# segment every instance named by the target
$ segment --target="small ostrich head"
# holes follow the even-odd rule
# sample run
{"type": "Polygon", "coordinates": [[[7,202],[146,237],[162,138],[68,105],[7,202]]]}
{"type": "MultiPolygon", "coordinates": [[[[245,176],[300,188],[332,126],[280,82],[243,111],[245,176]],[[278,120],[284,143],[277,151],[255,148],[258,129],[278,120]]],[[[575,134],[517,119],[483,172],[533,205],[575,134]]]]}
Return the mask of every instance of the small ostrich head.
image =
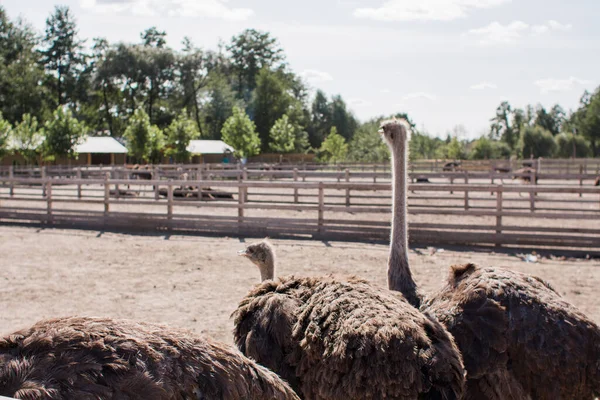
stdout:
{"type": "Polygon", "coordinates": [[[264,280],[274,279],[275,257],[274,249],[269,240],[265,238],[264,240],[249,244],[245,249],[238,252],[238,256],[243,256],[247,258],[258,267],[261,274],[261,279],[264,280]]]}
{"type": "Polygon", "coordinates": [[[400,146],[404,147],[406,143],[410,138],[410,134],[411,130],[410,126],[406,120],[402,119],[391,119],[393,120],[383,121],[378,132],[381,134],[385,141],[392,150],[396,149],[400,146]]]}

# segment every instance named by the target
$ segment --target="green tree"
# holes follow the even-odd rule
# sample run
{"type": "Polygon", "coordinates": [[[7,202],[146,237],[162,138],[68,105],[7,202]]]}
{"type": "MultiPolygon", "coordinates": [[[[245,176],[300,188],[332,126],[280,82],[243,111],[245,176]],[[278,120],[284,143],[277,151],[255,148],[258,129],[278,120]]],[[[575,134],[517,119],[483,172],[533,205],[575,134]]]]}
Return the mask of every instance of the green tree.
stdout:
{"type": "Polygon", "coordinates": [[[462,160],[467,158],[466,146],[463,141],[459,140],[456,136],[453,136],[450,142],[446,145],[447,151],[447,159],[462,160]]]}
{"type": "Polygon", "coordinates": [[[558,134],[561,130],[563,124],[565,120],[565,112],[559,105],[555,105],[549,113],[542,105],[538,105],[536,112],[535,125],[539,126],[550,132],[554,136],[558,134]]]}
{"type": "Polygon", "coordinates": [[[0,6],[0,111],[6,120],[13,125],[21,121],[23,115],[28,113],[39,119],[43,117],[46,108],[45,104],[46,94],[45,86],[39,84],[44,78],[44,72],[40,64],[39,54],[35,49],[38,44],[38,38],[33,28],[22,20],[13,23],[8,18],[2,6],[0,6]]]}
{"type": "Polygon", "coordinates": [[[162,131],[156,126],[151,124],[148,114],[142,109],[138,109],[131,118],[124,135],[127,141],[127,145],[130,155],[139,161],[143,160],[153,162],[160,161],[162,148],[164,144],[162,131]]]}
{"type": "Polygon", "coordinates": [[[257,74],[257,85],[255,91],[251,109],[254,115],[254,121],[256,125],[256,129],[261,139],[263,151],[268,149],[269,136],[270,130],[274,123],[286,113],[295,101],[289,92],[290,87],[288,82],[282,71],[274,71],[264,68],[257,74]]]}
{"type": "Polygon", "coordinates": [[[208,82],[205,57],[202,51],[194,46],[190,39],[186,37],[183,41],[183,51],[176,55],[175,75],[177,78],[178,87],[176,91],[180,99],[177,107],[188,111],[188,117],[193,117],[199,131],[203,130],[201,111],[199,96],[200,90],[206,86],[208,82]]]}
{"type": "Polygon", "coordinates": [[[209,74],[207,86],[201,97],[204,132],[203,136],[212,139],[220,139],[223,126],[225,122],[232,114],[232,110],[238,103],[235,97],[235,94],[227,82],[226,76],[217,72],[209,74]]]}
{"type": "Polygon", "coordinates": [[[247,101],[250,99],[250,94],[257,85],[257,77],[260,70],[267,69],[276,68],[282,65],[285,59],[283,51],[279,46],[276,39],[271,37],[268,32],[263,32],[252,29],[247,29],[240,34],[232,38],[230,43],[227,48],[231,55],[231,66],[232,74],[236,77],[237,85],[238,97],[247,101]]]}
{"type": "Polygon", "coordinates": [[[296,131],[300,128],[293,125],[290,121],[288,115],[284,115],[278,120],[277,120],[271,129],[269,147],[271,151],[278,153],[290,153],[294,151],[296,147],[296,131]]]}
{"type": "Polygon", "coordinates": [[[512,149],[517,145],[518,137],[510,122],[512,110],[510,105],[506,100],[500,104],[496,110],[496,116],[490,121],[492,122],[490,134],[491,138],[505,142],[512,149]]]}
{"type": "Polygon", "coordinates": [[[50,159],[55,159],[58,157],[66,157],[70,159],[76,156],[75,146],[80,143],[87,131],[86,127],[73,117],[72,113],[69,109],[65,109],[60,105],[54,112],[51,119],[46,122],[44,132],[45,132],[44,153],[50,159]]]}
{"type": "Polygon", "coordinates": [[[11,132],[10,142],[13,152],[17,153],[24,157],[27,163],[32,165],[36,158],[41,151],[44,140],[44,134],[43,130],[39,125],[37,119],[29,114],[24,114],[22,117],[22,121],[15,125],[11,132]]]}
{"type": "Polygon", "coordinates": [[[84,69],[86,62],[83,47],[84,42],[77,38],[76,22],[69,8],[65,6],[56,6],[54,12],[46,21],[45,35],[43,41],[47,48],[42,51],[42,61],[50,75],[49,84],[55,95],[55,106],[74,102],[80,73],[84,69]]]}
{"type": "Polygon", "coordinates": [[[3,119],[1,112],[0,114],[0,159],[8,152],[9,138],[11,135],[12,128],[11,124],[7,121],[3,119]]]}
{"type": "Polygon", "coordinates": [[[333,97],[330,104],[331,110],[331,122],[332,126],[335,126],[340,135],[344,137],[346,140],[350,140],[353,136],[357,128],[358,124],[352,113],[348,110],[344,101],[341,96],[338,95],[333,97]]]}
{"type": "Polygon", "coordinates": [[[327,98],[324,92],[320,90],[317,90],[316,94],[311,106],[311,115],[310,126],[308,131],[310,144],[317,149],[320,146],[328,132],[330,131],[332,124],[331,108],[327,98]]]}
{"type": "Polygon", "coordinates": [[[384,162],[390,160],[390,154],[388,146],[383,141],[378,132],[380,124],[378,119],[374,119],[364,123],[359,127],[348,145],[348,158],[350,161],[361,162],[384,162]]]}
{"type": "Polygon", "coordinates": [[[493,159],[509,159],[512,151],[506,143],[492,140],[484,136],[483,136],[473,142],[469,154],[469,158],[474,160],[493,159]]]}
{"type": "Polygon", "coordinates": [[[187,117],[185,112],[182,112],[171,124],[166,131],[168,151],[165,153],[169,156],[173,156],[176,162],[184,162],[189,160],[190,155],[187,148],[191,140],[198,138],[200,134],[194,122],[187,117]]]}
{"type": "Polygon", "coordinates": [[[583,101],[584,111],[582,112],[581,123],[581,132],[591,144],[594,156],[600,156],[600,86],[589,98],[586,105],[583,101]]]}
{"type": "Polygon", "coordinates": [[[165,31],[160,31],[154,26],[141,33],[142,43],[143,41],[144,46],[150,47],[161,48],[165,47],[166,43],[166,37],[167,35],[165,31]]]}
{"type": "Polygon", "coordinates": [[[540,126],[534,126],[532,127],[525,127],[522,131],[518,146],[519,154],[522,158],[527,158],[534,157],[532,158],[545,157],[552,157],[556,148],[554,138],[550,132],[540,126]]]}
{"type": "Polygon", "coordinates": [[[555,136],[556,148],[556,156],[561,158],[580,157],[588,157],[592,156],[591,146],[587,140],[580,135],[574,135],[573,133],[563,132],[555,136]]]}
{"type": "Polygon", "coordinates": [[[346,142],[345,138],[338,134],[336,128],[332,127],[330,132],[326,139],[323,142],[319,151],[319,161],[330,163],[335,163],[345,161],[348,153],[348,145],[346,142]]]}
{"type": "Polygon", "coordinates": [[[260,150],[261,140],[256,131],[254,124],[243,110],[238,107],[233,107],[232,116],[227,119],[224,124],[222,130],[222,140],[226,143],[234,148],[236,156],[244,158],[259,154],[260,150]]]}

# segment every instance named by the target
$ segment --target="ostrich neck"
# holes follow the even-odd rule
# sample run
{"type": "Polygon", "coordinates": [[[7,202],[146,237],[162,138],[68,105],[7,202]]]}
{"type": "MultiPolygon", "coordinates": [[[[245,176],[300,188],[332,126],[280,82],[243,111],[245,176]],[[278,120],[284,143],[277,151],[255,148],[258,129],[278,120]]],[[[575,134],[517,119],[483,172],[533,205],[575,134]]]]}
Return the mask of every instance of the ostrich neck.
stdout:
{"type": "Polygon", "coordinates": [[[265,261],[261,266],[260,270],[261,276],[261,281],[272,280],[274,279],[275,273],[275,262],[274,257],[268,257],[265,261]]]}
{"type": "Polygon", "coordinates": [[[420,298],[417,292],[417,286],[413,279],[408,260],[407,204],[407,142],[403,141],[392,153],[393,174],[392,179],[393,195],[392,193],[393,204],[392,211],[393,209],[390,245],[390,252],[388,262],[388,286],[390,290],[400,291],[409,302],[416,307],[420,306],[420,298]]]}

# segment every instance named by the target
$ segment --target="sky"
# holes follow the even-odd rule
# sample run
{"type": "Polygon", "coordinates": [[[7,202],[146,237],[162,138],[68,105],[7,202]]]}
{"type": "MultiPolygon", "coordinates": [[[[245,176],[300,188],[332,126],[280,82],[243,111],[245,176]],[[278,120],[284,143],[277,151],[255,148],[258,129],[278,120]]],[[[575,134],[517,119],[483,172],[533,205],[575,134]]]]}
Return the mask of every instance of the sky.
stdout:
{"type": "Polygon", "coordinates": [[[540,103],[548,108],[557,103],[568,109],[575,109],[584,90],[593,91],[600,83],[600,25],[596,21],[600,11],[600,0],[310,0],[297,1],[267,0],[64,0],[58,4],[47,0],[0,0],[11,18],[21,16],[41,32],[55,5],[68,5],[75,14],[81,38],[105,37],[112,42],[140,42],[140,32],[152,26],[167,32],[169,45],[178,49],[184,37],[189,36],[198,47],[215,50],[220,40],[226,42],[245,29],[252,28],[270,32],[277,39],[284,50],[291,69],[302,76],[312,89],[320,88],[329,95],[341,94],[359,120],[406,111],[417,126],[433,135],[444,136],[459,124],[466,128],[465,138],[473,138],[487,132],[496,108],[505,99],[514,107],[540,103]]]}

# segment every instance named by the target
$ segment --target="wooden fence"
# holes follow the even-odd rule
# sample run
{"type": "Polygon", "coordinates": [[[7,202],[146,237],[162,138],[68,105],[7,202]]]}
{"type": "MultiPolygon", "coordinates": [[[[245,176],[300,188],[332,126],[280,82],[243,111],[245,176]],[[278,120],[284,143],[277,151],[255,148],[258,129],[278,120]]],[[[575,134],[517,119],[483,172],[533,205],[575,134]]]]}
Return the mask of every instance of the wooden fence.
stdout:
{"type": "MultiPolygon", "coordinates": [[[[316,238],[368,241],[389,238],[391,192],[389,183],[269,181],[233,181],[165,180],[135,181],[124,179],[111,179],[107,176],[102,179],[3,178],[0,187],[0,221],[102,229],[149,230],[179,231],[248,236],[300,236],[316,238]],[[216,193],[225,194],[229,199],[211,195],[216,193]]],[[[526,185],[454,184],[411,184],[409,196],[410,239],[416,243],[484,244],[574,248],[600,252],[600,187],[526,185]]]]}

